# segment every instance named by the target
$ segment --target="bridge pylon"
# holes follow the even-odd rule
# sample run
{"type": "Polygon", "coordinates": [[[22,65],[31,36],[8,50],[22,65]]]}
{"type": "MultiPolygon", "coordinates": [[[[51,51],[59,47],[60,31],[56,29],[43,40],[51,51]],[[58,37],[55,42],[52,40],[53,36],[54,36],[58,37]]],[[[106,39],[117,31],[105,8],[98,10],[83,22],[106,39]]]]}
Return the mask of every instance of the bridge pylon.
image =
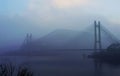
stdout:
{"type": "Polygon", "coordinates": [[[23,45],[27,45],[31,43],[32,41],[32,34],[26,34],[26,37],[24,41],[23,45]]]}
{"type": "Polygon", "coordinates": [[[102,50],[102,46],[101,35],[101,25],[100,21],[96,22],[98,21],[94,21],[94,48],[95,52],[101,51],[102,50]]]}

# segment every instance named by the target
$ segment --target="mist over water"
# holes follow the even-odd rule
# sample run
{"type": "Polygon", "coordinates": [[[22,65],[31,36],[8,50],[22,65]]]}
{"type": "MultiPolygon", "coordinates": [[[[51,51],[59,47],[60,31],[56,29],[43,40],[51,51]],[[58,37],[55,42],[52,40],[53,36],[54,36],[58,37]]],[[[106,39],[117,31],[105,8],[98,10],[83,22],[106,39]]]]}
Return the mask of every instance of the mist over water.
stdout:
{"type": "MultiPolygon", "coordinates": [[[[120,74],[118,71],[120,70],[119,65],[113,65],[106,63],[101,62],[101,61],[88,58],[88,55],[92,54],[95,51],[93,50],[78,50],[81,49],[94,49],[94,24],[93,22],[89,23],[87,23],[91,25],[79,28],[67,28],[67,27],[63,29],[62,27],[56,28],[47,28],[46,30],[42,29],[40,30],[34,26],[32,26],[33,24],[28,22],[22,23],[23,21],[19,23],[13,21],[11,25],[11,21],[7,23],[1,21],[2,24],[7,26],[0,26],[5,29],[3,31],[2,29],[1,35],[4,35],[1,37],[1,41],[3,41],[3,43],[1,43],[1,55],[0,62],[1,64],[6,63],[11,63],[16,66],[24,66],[31,70],[34,74],[34,76],[80,76],[115,76],[113,75],[119,76],[120,74]],[[28,34],[32,33],[32,41],[30,44],[26,45],[24,45],[24,42],[27,37],[27,32],[28,34]],[[20,27],[16,27],[17,24],[20,27]]],[[[106,33],[102,31],[102,48],[105,49],[111,44],[114,43],[114,40],[109,37],[111,36],[106,35],[106,33]]],[[[29,41],[29,36],[28,39],[29,41]]]]}
{"type": "MultiPolygon", "coordinates": [[[[87,55],[93,53],[89,51],[58,51],[57,50],[56,55],[53,55],[49,53],[48,55],[40,56],[1,56],[0,61],[1,59],[1,63],[7,63],[11,62],[13,64],[17,66],[21,66],[21,65],[26,67],[30,70],[34,72],[34,76],[41,76],[39,75],[46,76],[57,76],[55,75],[60,76],[114,76],[114,75],[118,76],[120,75],[119,70],[120,69],[119,66],[112,65],[105,63],[99,62],[99,61],[87,58],[87,55]]],[[[55,52],[56,51],[52,52],[55,53],[55,52]]]]}
{"type": "Polygon", "coordinates": [[[118,9],[120,1],[118,0],[111,1],[109,0],[72,0],[16,0],[1,0],[0,3],[0,76],[10,76],[9,73],[12,76],[69,76],[120,76],[120,52],[119,54],[120,46],[120,29],[119,31],[120,25],[120,21],[119,23],[120,18],[118,9]],[[98,25],[96,26],[94,21],[97,21],[98,25]],[[97,32],[94,31],[97,26],[97,32]],[[100,20],[100,27],[99,25],[100,20]]]}

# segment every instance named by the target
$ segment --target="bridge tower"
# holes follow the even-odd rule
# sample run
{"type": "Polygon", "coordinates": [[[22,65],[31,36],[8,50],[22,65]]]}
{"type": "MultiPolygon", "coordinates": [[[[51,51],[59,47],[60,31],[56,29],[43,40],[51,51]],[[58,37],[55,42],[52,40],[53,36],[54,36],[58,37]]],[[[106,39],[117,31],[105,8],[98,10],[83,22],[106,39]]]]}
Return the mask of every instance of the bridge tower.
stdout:
{"type": "Polygon", "coordinates": [[[102,49],[101,34],[101,25],[100,21],[96,22],[98,21],[94,21],[94,48],[95,52],[101,51],[102,49]]]}
{"type": "Polygon", "coordinates": [[[32,34],[27,34],[23,44],[26,45],[30,44],[32,40],[32,34]]]}

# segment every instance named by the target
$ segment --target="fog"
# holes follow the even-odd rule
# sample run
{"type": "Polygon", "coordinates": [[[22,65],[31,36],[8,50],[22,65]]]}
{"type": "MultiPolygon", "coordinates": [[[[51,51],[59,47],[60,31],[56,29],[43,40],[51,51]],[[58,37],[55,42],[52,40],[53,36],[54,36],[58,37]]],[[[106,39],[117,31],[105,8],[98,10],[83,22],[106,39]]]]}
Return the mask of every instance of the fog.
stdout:
{"type": "Polygon", "coordinates": [[[31,21],[27,19],[19,17],[18,16],[14,18],[11,18],[7,16],[1,16],[0,23],[0,36],[1,34],[0,43],[1,41],[0,46],[2,48],[6,48],[7,46],[7,49],[12,48],[17,48],[21,45],[22,45],[23,42],[25,38],[27,33],[31,33],[33,34],[33,38],[34,40],[42,37],[53,31],[61,29],[67,29],[77,31],[91,32],[92,30],[91,31],[86,28],[94,28],[94,20],[100,20],[103,26],[107,28],[110,31],[116,36],[119,38],[119,30],[115,30],[118,29],[119,25],[115,24],[113,24],[105,19],[101,17],[102,18],[93,18],[96,16],[92,16],[92,15],[90,16],[85,16],[71,17],[67,17],[59,20],[59,19],[52,22],[44,23],[46,22],[41,22],[37,23],[33,21],[31,21]]]}
{"type": "Polygon", "coordinates": [[[119,6],[118,3],[119,1],[117,0],[113,2],[113,1],[106,1],[100,0],[102,1],[98,1],[90,0],[92,1],[84,0],[86,1],[80,0],[65,0],[67,1],[55,0],[49,1],[47,0],[43,1],[35,0],[25,1],[25,2],[22,0],[17,2],[14,0],[10,1],[0,1],[5,5],[1,5],[0,16],[0,48],[5,48],[9,49],[10,47],[14,48],[18,48],[23,42],[27,33],[32,33],[33,37],[33,39],[38,39],[42,37],[55,30],[60,29],[68,29],[78,31],[82,31],[91,32],[86,28],[93,27],[93,24],[94,20],[101,21],[102,25],[106,27],[109,30],[117,37],[119,38],[120,34],[118,33],[120,32],[119,29],[120,28],[119,21],[118,22],[119,17],[117,15],[119,11],[118,11],[115,9],[119,6]],[[116,14],[112,12],[116,10],[116,14]],[[111,6],[112,2],[114,7],[111,6]],[[23,5],[22,7],[20,6],[23,5]],[[103,10],[101,9],[104,8],[103,10]]]}
{"type": "Polygon", "coordinates": [[[25,75],[30,76],[83,76],[120,76],[119,68],[120,64],[120,35],[120,11],[118,7],[120,7],[120,0],[0,0],[0,71],[0,75],[10,76],[21,76],[25,75]]]}

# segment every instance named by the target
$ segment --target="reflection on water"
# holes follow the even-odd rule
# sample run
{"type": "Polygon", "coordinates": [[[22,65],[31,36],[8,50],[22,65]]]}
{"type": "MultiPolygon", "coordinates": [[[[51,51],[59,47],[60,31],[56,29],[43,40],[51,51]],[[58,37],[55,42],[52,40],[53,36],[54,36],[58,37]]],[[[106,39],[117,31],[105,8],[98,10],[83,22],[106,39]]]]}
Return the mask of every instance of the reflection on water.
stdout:
{"type": "Polygon", "coordinates": [[[21,65],[23,66],[27,66],[34,71],[35,75],[36,76],[120,76],[120,67],[118,66],[116,67],[111,65],[105,64],[99,61],[100,60],[95,60],[87,58],[88,52],[73,51],[67,52],[69,51],[65,52],[62,51],[61,54],[59,51],[59,54],[55,56],[56,55],[52,56],[51,55],[45,56],[2,56],[0,57],[1,63],[6,63],[11,62],[17,66],[21,65]]]}
{"type": "Polygon", "coordinates": [[[94,61],[93,59],[94,63],[95,68],[94,66],[95,70],[94,69],[95,72],[95,76],[102,76],[102,62],[99,62],[101,61],[95,59],[94,61]]]}

